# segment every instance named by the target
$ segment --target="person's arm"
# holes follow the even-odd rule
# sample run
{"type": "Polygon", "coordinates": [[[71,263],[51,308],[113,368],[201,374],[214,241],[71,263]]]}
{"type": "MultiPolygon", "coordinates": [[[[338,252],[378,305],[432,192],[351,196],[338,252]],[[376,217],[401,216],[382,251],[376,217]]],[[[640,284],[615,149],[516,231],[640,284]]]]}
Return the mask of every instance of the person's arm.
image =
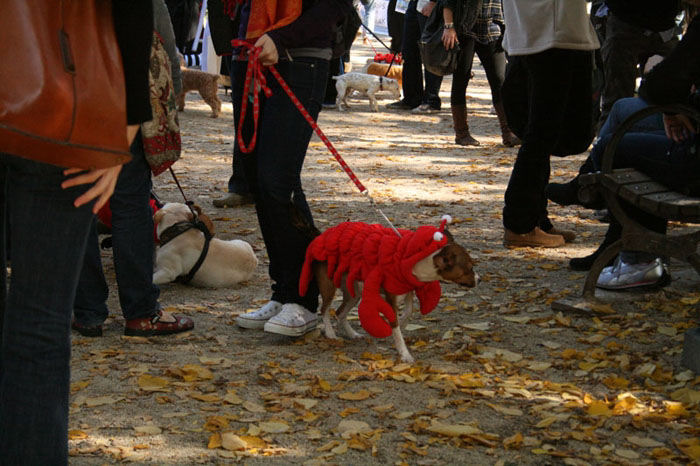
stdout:
{"type": "MultiPolygon", "coordinates": [[[[122,57],[127,98],[127,121],[126,136],[129,146],[137,134],[141,122],[152,119],[150,101],[148,75],[153,27],[153,7],[151,1],[133,0],[120,0],[112,3],[115,32],[122,57]]],[[[81,173],[64,181],[61,185],[63,189],[84,184],[94,184],[74,201],[74,206],[79,207],[95,199],[92,211],[96,214],[113,193],[121,168],[121,164],[114,167],[86,171],[76,168],[66,169],[63,173],[67,176],[81,173]]]]}
{"type": "Polygon", "coordinates": [[[640,96],[649,103],[661,105],[687,102],[691,86],[700,79],[700,15],[696,15],[691,22],[686,33],[678,44],[665,59],[653,68],[649,73],[644,76],[639,92],[640,96]]]}
{"type": "Polygon", "coordinates": [[[443,9],[443,19],[445,24],[442,37],[442,41],[446,50],[452,49],[458,42],[457,34],[456,29],[454,23],[454,17],[453,12],[451,8],[446,5],[443,9]]]}
{"type": "Polygon", "coordinates": [[[152,112],[150,104],[150,95],[148,74],[150,62],[151,43],[154,24],[152,2],[141,0],[119,0],[112,2],[114,25],[118,44],[121,52],[125,78],[127,98],[127,124],[139,124],[152,119],[152,112]]]}
{"type": "Polygon", "coordinates": [[[436,0],[431,0],[421,9],[420,13],[425,16],[428,17],[432,12],[436,5],[436,0]]]}
{"type": "MultiPolygon", "coordinates": [[[[693,19],[686,33],[680,42],[666,58],[645,75],[639,90],[640,97],[650,103],[659,105],[670,104],[686,103],[692,86],[700,77],[700,16],[696,15],[693,19]]],[[[676,114],[664,114],[663,121],[667,136],[677,142],[683,141],[696,131],[693,123],[686,115],[676,114]]]]}
{"type": "Polygon", "coordinates": [[[164,0],[153,0],[154,26],[156,30],[163,40],[164,46],[171,63],[171,73],[175,95],[179,94],[182,88],[182,82],[179,58],[176,47],[174,32],[169,12],[164,0]]]}

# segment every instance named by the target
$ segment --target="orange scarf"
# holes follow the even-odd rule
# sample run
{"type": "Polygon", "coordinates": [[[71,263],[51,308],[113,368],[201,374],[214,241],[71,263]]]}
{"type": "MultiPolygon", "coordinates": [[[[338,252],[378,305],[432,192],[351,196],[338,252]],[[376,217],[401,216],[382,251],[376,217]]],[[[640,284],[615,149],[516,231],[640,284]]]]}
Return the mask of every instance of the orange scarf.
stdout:
{"type": "MultiPolygon", "coordinates": [[[[256,39],[271,30],[277,29],[287,25],[295,20],[300,16],[302,8],[302,0],[251,0],[251,9],[247,27],[246,40],[251,40],[256,39]]],[[[229,12],[233,11],[232,5],[244,3],[244,0],[226,0],[225,11],[229,12]]]]}

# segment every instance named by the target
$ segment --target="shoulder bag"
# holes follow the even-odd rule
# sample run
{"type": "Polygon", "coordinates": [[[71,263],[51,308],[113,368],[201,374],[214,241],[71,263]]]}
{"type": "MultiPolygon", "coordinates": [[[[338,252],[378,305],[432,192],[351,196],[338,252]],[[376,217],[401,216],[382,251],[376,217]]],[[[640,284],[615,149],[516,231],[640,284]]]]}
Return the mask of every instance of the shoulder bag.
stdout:
{"type": "Polygon", "coordinates": [[[443,7],[443,1],[439,0],[427,20],[418,44],[422,61],[426,69],[430,72],[440,76],[444,76],[452,74],[456,69],[459,56],[461,49],[457,43],[451,50],[445,49],[442,40],[442,35],[444,30],[443,7]]]}
{"type": "Polygon", "coordinates": [[[0,90],[0,152],[61,166],[89,169],[100,168],[122,164],[131,159],[126,134],[126,92],[120,52],[114,31],[111,0],[2,0],[2,11],[0,17],[0,90]]]}
{"type": "Polygon", "coordinates": [[[153,116],[152,120],[140,124],[145,157],[154,175],[158,175],[167,169],[181,157],[181,140],[177,109],[171,69],[171,63],[162,38],[158,33],[154,30],[150,59],[149,82],[151,105],[153,116]]]}

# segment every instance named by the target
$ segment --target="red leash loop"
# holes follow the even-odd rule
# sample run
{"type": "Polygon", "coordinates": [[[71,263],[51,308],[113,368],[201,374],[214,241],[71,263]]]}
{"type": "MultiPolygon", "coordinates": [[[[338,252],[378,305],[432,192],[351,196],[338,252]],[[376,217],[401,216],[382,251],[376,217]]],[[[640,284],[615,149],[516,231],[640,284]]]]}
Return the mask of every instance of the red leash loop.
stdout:
{"type": "Polygon", "coordinates": [[[246,71],[241,109],[237,130],[237,138],[241,151],[245,153],[250,153],[256,146],[259,115],[259,97],[258,86],[265,93],[266,97],[270,97],[272,92],[267,85],[263,68],[257,59],[262,49],[242,40],[236,39],[231,42],[235,46],[240,46],[248,49],[248,65],[246,71]],[[250,143],[246,146],[242,133],[243,124],[247,111],[249,96],[252,96],[253,111],[254,131],[250,143]]]}

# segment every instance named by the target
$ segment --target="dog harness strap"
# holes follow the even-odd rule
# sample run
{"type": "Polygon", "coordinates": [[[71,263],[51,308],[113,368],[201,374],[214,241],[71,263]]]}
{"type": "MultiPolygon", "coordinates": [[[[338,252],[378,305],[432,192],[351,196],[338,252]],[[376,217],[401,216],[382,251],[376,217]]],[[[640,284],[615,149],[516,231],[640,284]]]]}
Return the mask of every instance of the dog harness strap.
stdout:
{"type": "Polygon", "coordinates": [[[182,221],[174,224],[167,228],[160,234],[159,239],[159,243],[161,247],[163,246],[178,236],[195,227],[194,223],[189,221],[182,221]]]}
{"type": "Polygon", "coordinates": [[[176,279],[177,282],[184,284],[188,284],[194,277],[206,258],[212,236],[205,224],[198,220],[196,222],[192,223],[190,228],[195,228],[201,231],[204,235],[204,244],[200,256],[187,275],[181,276],[176,279]]]}

